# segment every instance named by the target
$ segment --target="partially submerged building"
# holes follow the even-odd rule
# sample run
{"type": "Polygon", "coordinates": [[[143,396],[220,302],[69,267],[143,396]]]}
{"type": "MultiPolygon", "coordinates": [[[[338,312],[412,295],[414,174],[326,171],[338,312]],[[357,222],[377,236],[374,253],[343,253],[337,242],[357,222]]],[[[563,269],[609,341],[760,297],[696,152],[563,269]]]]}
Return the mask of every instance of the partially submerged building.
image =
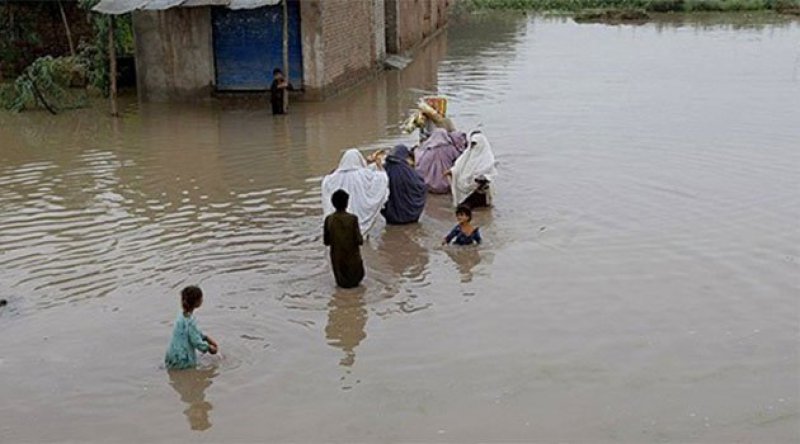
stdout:
{"type": "Polygon", "coordinates": [[[207,97],[218,92],[264,91],[270,87],[273,68],[283,66],[283,1],[287,1],[289,80],[308,100],[320,100],[371,76],[381,68],[387,53],[402,53],[413,49],[446,25],[449,6],[455,0],[102,0],[93,10],[108,14],[132,13],[136,48],[137,87],[141,98],[152,100],[186,99],[207,97]]]}

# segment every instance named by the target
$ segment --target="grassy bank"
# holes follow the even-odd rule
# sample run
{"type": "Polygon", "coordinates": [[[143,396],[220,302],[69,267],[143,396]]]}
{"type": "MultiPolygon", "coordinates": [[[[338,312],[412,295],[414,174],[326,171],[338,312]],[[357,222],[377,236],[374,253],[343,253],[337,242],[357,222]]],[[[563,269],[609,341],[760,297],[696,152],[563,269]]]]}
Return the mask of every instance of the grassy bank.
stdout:
{"type": "Polygon", "coordinates": [[[721,12],[744,11],[770,11],[790,13],[800,10],[800,0],[463,0],[471,10],[494,9],[544,11],[556,11],[575,12],[590,9],[637,9],[652,12],[697,12],[716,11],[721,12]]]}

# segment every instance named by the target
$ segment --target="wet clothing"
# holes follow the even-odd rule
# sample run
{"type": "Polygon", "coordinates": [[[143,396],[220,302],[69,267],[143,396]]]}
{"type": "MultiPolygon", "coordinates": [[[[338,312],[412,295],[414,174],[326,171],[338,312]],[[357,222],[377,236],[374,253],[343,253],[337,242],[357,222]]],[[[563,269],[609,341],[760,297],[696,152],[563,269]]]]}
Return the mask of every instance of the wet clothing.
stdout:
{"type": "Polygon", "coordinates": [[[490,198],[489,198],[491,190],[488,182],[484,181],[478,181],[478,188],[473,192],[464,200],[460,204],[459,206],[464,206],[472,209],[490,206],[490,198]]]}
{"type": "Polygon", "coordinates": [[[330,246],[330,258],[337,286],[344,288],[353,288],[359,285],[365,274],[359,248],[364,243],[359,226],[359,222],[357,217],[344,211],[336,211],[325,218],[323,238],[324,245],[330,246]]]}
{"type": "Polygon", "coordinates": [[[453,205],[457,207],[463,203],[475,192],[483,194],[486,206],[491,206],[494,189],[493,182],[497,176],[496,163],[492,149],[486,137],[481,132],[472,132],[469,137],[469,146],[456,161],[451,171],[452,175],[452,187],[453,205]]]}
{"type": "Polygon", "coordinates": [[[444,194],[450,192],[450,184],[444,173],[451,169],[464,148],[461,144],[463,138],[457,133],[448,133],[445,129],[438,128],[433,131],[428,139],[415,150],[416,171],[423,177],[428,189],[432,193],[444,194]]]}
{"type": "Polygon", "coordinates": [[[482,240],[478,227],[474,228],[473,232],[469,235],[466,235],[461,229],[461,225],[456,225],[446,237],[445,240],[447,244],[450,244],[451,242],[456,245],[463,245],[480,244],[482,240]]]}
{"type": "Polygon", "coordinates": [[[286,112],[284,108],[284,95],[289,87],[288,86],[284,88],[279,87],[280,81],[276,78],[272,83],[270,89],[272,112],[274,114],[285,114],[286,112]]]}
{"type": "Polygon", "coordinates": [[[419,143],[421,144],[425,142],[430,136],[435,129],[440,128],[429,118],[425,118],[425,123],[419,129],[419,143]]]}
{"type": "Polygon", "coordinates": [[[423,179],[415,169],[408,164],[411,155],[406,145],[397,145],[386,158],[384,167],[389,180],[389,198],[381,212],[385,219],[387,224],[404,224],[417,222],[423,212],[427,195],[427,187],[423,179]]]}
{"type": "Polygon", "coordinates": [[[176,318],[171,341],[165,357],[165,364],[168,369],[184,369],[196,367],[196,350],[203,352],[209,352],[209,345],[204,336],[198,327],[195,320],[191,315],[187,317],[181,311],[176,318]]]}
{"type": "Polygon", "coordinates": [[[333,193],[340,189],[348,193],[349,197],[347,212],[351,213],[357,217],[362,235],[366,234],[379,218],[380,212],[390,195],[389,186],[389,180],[386,172],[368,167],[366,161],[359,151],[355,149],[350,149],[344,153],[336,170],[332,173],[324,177],[321,185],[322,191],[323,216],[327,216],[335,212],[331,199],[333,193]]]}

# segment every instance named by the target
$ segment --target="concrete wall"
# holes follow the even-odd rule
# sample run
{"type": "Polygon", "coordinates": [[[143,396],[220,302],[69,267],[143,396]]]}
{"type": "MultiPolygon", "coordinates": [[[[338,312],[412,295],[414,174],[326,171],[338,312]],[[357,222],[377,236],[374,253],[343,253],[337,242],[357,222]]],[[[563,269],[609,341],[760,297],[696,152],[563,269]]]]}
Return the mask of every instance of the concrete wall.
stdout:
{"type": "Polygon", "coordinates": [[[373,38],[375,42],[375,56],[378,61],[384,60],[386,56],[386,29],[385,6],[385,0],[373,0],[373,38]]]}
{"type": "Polygon", "coordinates": [[[133,20],[136,51],[137,84],[139,96],[144,100],[161,101],[171,99],[205,98],[211,95],[215,78],[211,23],[211,11],[209,7],[173,8],[163,11],[138,11],[133,13],[133,20]]]}
{"type": "Polygon", "coordinates": [[[403,53],[414,48],[447,24],[449,9],[455,0],[385,0],[385,12],[387,27],[386,35],[387,39],[386,47],[389,53],[403,53]]]}
{"type": "MultiPolygon", "coordinates": [[[[448,6],[455,0],[300,0],[304,99],[320,100],[346,89],[374,75],[380,68],[387,52],[404,52],[418,45],[446,24],[448,6]]],[[[162,11],[136,11],[133,16],[136,47],[137,84],[141,99],[156,101],[210,97],[214,89],[215,76],[210,7],[184,8],[177,7],[162,11]]]]}
{"type": "Polygon", "coordinates": [[[386,29],[385,28],[386,47],[387,53],[397,54],[400,53],[399,46],[399,39],[397,22],[399,10],[398,0],[384,0],[384,13],[386,29]]]}
{"type": "Polygon", "coordinates": [[[300,4],[300,11],[303,66],[303,78],[304,98],[308,100],[321,100],[324,96],[324,61],[322,55],[323,48],[322,27],[322,6],[320,0],[302,0],[300,4]]]}

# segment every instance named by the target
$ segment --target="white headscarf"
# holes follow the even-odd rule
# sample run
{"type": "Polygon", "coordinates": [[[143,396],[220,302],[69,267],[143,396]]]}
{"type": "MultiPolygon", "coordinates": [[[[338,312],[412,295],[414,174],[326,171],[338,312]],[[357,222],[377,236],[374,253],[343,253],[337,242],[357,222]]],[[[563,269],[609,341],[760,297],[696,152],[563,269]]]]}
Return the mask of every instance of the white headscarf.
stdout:
{"type": "Polygon", "coordinates": [[[325,176],[322,182],[322,203],[325,217],[335,211],[331,199],[332,194],[340,188],[349,194],[349,201],[347,211],[357,216],[362,234],[366,233],[376,221],[382,208],[388,199],[389,195],[388,177],[385,172],[368,168],[365,159],[357,149],[350,149],[344,153],[336,170],[329,175],[325,176]]]}
{"type": "MultiPolygon", "coordinates": [[[[475,180],[482,177],[492,183],[497,175],[495,156],[487,139],[481,132],[474,131],[469,134],[469,146],[457,159],[452,169],[452,182],[451,187],[454,205],[458,206],[477,189],[478,185],[475,180]]],[[[493,196],[494,184],[489,187],[487,202],[491,204],[491,200],[493,196]]]]}

